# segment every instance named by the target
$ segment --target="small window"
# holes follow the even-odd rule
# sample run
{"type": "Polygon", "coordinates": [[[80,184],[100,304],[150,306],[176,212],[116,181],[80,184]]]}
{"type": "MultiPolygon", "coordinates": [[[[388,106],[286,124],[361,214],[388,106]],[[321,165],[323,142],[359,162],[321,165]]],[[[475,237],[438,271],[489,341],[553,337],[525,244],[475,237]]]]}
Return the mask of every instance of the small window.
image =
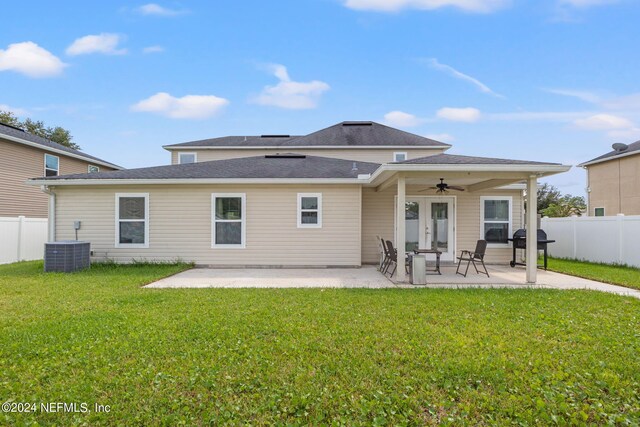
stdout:
{"type": "Polygon", "coordinates": [[[212,194],[212,248],[245,248],[245,200],[246,198],[244,193],[235,193],[233,194],[223,193],[216,194],[212,194]]]}
{"type": "Polygon", "coordinates": [[[59,176],[59,158],[56,156],[48,154],[44,154],[45,172],[45,177],[55,176],[59,176]]]}
{"type": "Polygon", "coordinates": [[[149,198],[148,193],[116,193],[116,247],[126,247],[147,248],[149,240],[149,198]]]}
{"type": "Polygon", "coordinates": [[[322,193],[298,193],[298,207],[297,224],[298,228],[322,228],[322,193]]]}
{"type": "Polygon", "coordinates": [[[179,153],[178,156],[178,163],[180,164],[184,164],[193,163],[197,162],[197,153],[188,153],[184,152],[186,153],[179,153]]]}
{"type": "Polygon", "coordinates": [[[394,152],[393,159],[394,162],[401,162],[407,160],[407,153],[405,152],[394,152]]]}
{"type": "Polygon", "coordinates": [[[100,171],[100,168],[98,166],[92,165],[88,165],[88,173],[96,173],[100,171]]]}
{"type": "Polygon", "coordinates": [[[601,217],[605,216],[605,209],[604,207],[594,208],[594,213],[596,217],[601,217]]]}
{"type": "Polygon", "coordinates": [[[511,237],[512,227],[512,197],[481,197],[481,238],[485,240],[490,244],[508,244],[508,238],[511,237]]]}

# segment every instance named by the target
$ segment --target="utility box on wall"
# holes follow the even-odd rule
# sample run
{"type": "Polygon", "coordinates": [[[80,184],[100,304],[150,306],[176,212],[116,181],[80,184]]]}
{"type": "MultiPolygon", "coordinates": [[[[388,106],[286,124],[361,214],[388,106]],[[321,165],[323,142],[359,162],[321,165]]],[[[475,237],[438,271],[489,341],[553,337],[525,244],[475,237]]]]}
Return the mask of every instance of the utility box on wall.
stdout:
{"type": "Polygon", "coordinates": [[[76,241],[58,241],[60,242],[45,243],[44,266],[44,272],[72,272],[84,269],[90,267],[90,242],[76,241]]]}

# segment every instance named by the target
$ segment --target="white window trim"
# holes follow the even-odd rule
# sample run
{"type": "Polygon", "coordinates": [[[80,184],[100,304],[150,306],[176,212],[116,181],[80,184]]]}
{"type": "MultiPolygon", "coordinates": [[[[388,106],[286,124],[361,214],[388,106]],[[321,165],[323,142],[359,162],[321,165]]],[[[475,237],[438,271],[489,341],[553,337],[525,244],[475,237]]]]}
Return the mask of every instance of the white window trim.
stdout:
{"type": "Polygon", "coordinates": [[[89,173],[95,173],[100,171],[100,167],[96,165],[90,164],[87,167],[88,174],[89,173]],[[91,171],[92,166],[93,167],[98,169],[94,172],[91,171]]]}
{"type": "Polygon", "coordinates": [[[297,193],[297,228],[322,228],[322,193],[297,193]],[[318,224],[302,224],[302,197],[313,197],[317,198],[318,204],[318,209],[304,209],[305,212],[318,212],[318,224]]]}
{"type": "MultiPolygon", "coordinates": [[[[480,239],[485,239],[484,232],[484,226],[486,222],[497,223],[506,223],[506,221],[493,220],[491,221],[485,221],[484,211],[485,201],[488,200],[507,200],[509,204],[508,237],[513,235],[513,196],[480,196],[480,239]]],[[[498,248],[511,246],[511,242],[503,243],[494,243],[488,242],[487,247],[498,247],[498,248]]]]}
{"type": "Polygon", "coordinates": [[[246,218],[247,213],[246,198],[246,193],[212,193],[211,204],[211,247],[215,249],[246,249],[246,218]],[[215,204],[216,198],[241,198],[241,217],[240,221],[236,220],[217,220],[215,217],[215,204]],[[241,222],[241,244],[216,244],[216,228],[215,226],[216,222],[241,222]]]}
{"type": "Polygon", "coordinates": [[[594,212],[593,210],[594,214],[593,212],[594,217],[600,217],[596,214],[596,210],[598,209],[602,209],[603,213],[602,217],[606,216],[606,211],[604,207],[594,207],[594,212]]]}
{"type": "MultiPolygon", "coordinates": [[[[149,193],[115,193],[115,248],[149,248],[149,193]],[[145,240],[143,244],[135,243],[120,243],[120,229],[119,224],[121,221],[119,215],[119,199],[122,197],[144,197],[145,201],[145,216],[144,220],[145,224],[145,240]]],[[[138,222],[141,220],[122,220],[126,222],[138,222]]]]}
{"type": "Polygon", "coordinates": [[[185,164],[183,163],[182,162],[182,157],[185,155],[193,155],[194,157],[194,162],[192,163],[197,163],[197,152],[179,152],[178,155],[178,164],[185,164]]]}
{"type": "Polygon", "coordinates": [[[50,156],[56,158],[58,163],[58,168],[56,171],[56,175],[54,176],[59,176],[60,174],[60,160],[59,156],[53,155],[54,154],[45,153],[43,158],[44,166],[44,174],[45,178],[47,176],[46,173],[48,169],[51,170],[55,170],[53,169],[47,168],[46,162],[47,156],[50,156]]]}
{"type": "Polygon", "coordinates": [[[393,161],[396,162],[404,161],[408,160],[408,157],[407,152],[394,152],[393,155],[393,161]],[[404,155],[404,160],[397,160],[397,155],[404,155]]]}

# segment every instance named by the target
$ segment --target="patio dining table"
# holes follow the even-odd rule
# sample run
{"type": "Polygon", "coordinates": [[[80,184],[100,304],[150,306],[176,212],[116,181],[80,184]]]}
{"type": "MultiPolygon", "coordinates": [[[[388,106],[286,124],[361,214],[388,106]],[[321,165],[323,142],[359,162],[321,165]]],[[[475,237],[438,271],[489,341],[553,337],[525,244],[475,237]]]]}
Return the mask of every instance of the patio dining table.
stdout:
{"type": "Polygon", "coordinates": [[[442,252],[436,249],[426,249],[416,248],[412,251],[416,254],[435,254],[436,256],[435,268],[431,270],[432,269],[427,269],[427,272],[430,272],[436,274],[441,275],[440,266],[440,259],[442,252]]]}

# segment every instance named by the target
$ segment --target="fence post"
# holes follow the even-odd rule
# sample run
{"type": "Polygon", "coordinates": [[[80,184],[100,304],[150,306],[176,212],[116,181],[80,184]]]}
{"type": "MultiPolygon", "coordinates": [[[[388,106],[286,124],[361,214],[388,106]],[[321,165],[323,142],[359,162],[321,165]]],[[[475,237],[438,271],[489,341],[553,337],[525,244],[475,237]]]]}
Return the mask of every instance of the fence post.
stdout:
{"type": "Polygon", "coordinates": [[[18,216],[18,225],[17,248],[17,261],[22,261],[24,257],[23,258],[24,236],[24,230],[25,216],[20,215],[22,216],[18,216]]]}
{"type": "Polygon", "coordinates": [[[624,214],[617,214],[616,219],[617,224],[618,228],[618,264],[624,264],[624,247],[623,243],[624,237],[624,214]]]}

